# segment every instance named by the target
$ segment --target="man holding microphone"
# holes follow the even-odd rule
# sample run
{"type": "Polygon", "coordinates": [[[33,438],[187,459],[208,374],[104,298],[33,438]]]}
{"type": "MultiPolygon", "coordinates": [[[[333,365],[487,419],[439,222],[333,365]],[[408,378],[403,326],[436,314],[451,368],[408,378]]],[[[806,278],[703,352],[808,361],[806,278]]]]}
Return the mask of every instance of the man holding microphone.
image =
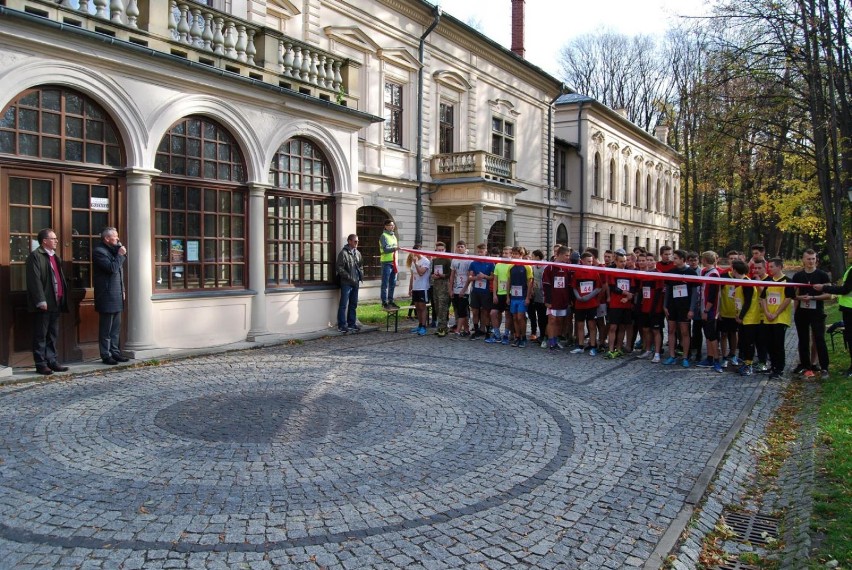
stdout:
{"type": "Polygon", "coordinates": [[[113,365],[130,360],[121,354],[119,339],[121,324],[121,315],[126,297],[123,276],[123,267],[127,258],[127,249],[121,244],[116,228],[108,227],[101,232],[101,242],[93,250],[93,277],[95,309],[99,314],[99,349],[101,358],[104,364],[113,365]]]}

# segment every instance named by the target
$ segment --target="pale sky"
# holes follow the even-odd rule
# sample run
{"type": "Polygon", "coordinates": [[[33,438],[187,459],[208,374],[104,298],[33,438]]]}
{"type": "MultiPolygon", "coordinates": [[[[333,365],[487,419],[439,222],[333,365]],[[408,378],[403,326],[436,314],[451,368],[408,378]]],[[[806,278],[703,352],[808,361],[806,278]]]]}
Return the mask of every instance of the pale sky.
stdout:
{"type": "MultiPolygon", "coordinates": [[[[629,35],[645,34],[662,35],[680,15],[702,15],[708,8],[709,0],[584,0],[573,2],[562,0],[526,0],[525,10],[526,30],[525,37],[526,59],[557,78],[561,78],[559,73],[558,54],[564,43],[572,38],[604,28],[629,35]]],[[[507,48],[511,48],[511,0],[428,0],[440,5],[445,12],[473,27],[491,39],[507,48]]]]}

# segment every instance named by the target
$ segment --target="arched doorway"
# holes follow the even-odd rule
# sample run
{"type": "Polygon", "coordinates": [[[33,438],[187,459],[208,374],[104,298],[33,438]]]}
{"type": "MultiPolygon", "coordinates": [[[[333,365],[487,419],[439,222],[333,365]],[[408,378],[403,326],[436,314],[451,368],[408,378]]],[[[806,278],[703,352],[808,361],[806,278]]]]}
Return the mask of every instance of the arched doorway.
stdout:
{"type": "Polygon", "coordinates": [[[506,244],[506,222],[502,220],[499,220],[493,223],[488,233],[487,242],[489,252],[494,246],[501,250],[506,244]]]}
{"type": "Polygon", "coordinates": [[[560,223],[557,228],[556,237],[556,243],[566,246],[570,245],[568,242],[568,232],[567,228],[564,223],[560,223]]]}
{"type": "Polygon", "coordinates": [[[70,314],[61,317],[58,355],[61,361],[78,361],[98,356],[97,340],[98,320],[93,304],[91,251],[104,227],[115,226],[122,232],[123,184],[120,169],[124,167],[123,145],[115,124],[103,107],[82,92],[59,86],[40,86],[23,92],[3,109],[0,119],[0,214],[0,243],[9,244],[0,250],[0,322],[5,342],[0,343],[0,362],[13,366],[32,365],[32,330],[26,302],[25,264],[39,230],[52,227],[60,240],[57,247],[68,282],[70,314]]]}

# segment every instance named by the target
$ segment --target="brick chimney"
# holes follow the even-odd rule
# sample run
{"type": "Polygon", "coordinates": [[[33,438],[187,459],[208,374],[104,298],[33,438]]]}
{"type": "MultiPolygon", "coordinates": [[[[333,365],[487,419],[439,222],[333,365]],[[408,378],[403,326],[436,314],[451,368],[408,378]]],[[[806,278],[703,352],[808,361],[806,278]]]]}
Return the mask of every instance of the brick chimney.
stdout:
{"type": "Polygon", "coordinates": [[[525,0],[512,0],[512,38],[511,51],[521,57],[525,57],[524,37],[525,25],[525,0]]]}

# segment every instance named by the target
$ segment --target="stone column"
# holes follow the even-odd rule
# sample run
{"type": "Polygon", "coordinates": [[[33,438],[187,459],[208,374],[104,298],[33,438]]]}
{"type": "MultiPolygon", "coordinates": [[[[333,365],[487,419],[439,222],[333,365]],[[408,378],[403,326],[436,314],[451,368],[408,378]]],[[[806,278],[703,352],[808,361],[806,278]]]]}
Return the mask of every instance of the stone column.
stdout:
{"type": "Polygon", "coordinates": [[[133,168],[127,170],[126,178],[127,190],[127,212],[126,245],[128,249],[127,273],[128,277],[127,307],[127,338],[124,344],[124,349],[134,360],[164,353],[157,348],[155,341],[154,326],[152,255],[153,250],[151,184],[152,178],[161,172],[155,170],[133,168]]]}
{"type": "Polygon", "coordinates": [[[515,246],[514,227],[514,210],[510,209],[506,209],[506,239],[505,246],[515,246]]]}
{"type": "Polygon", "coordinates": [[[484,208],[483,208],[482,204],[475,204],[474,239],[469,249],[473,252],[478,244],[484,242],[483,213],[484,208]]]}
{"type": "Polygon", "coordinates": [[[269,334],[267,320],[267,311],[265,295],[266,283],[265,245],[266,241],[265,226],[266,198],[266,190],[272,187],[268,184],[256,183],[249,183],[249,222],[248,235],[250,247],[248,253],[249,275],[249,286],[254,292],[251,308],[251,324],[247,337],[247,341],[254,341],[260,336],[269,334]]]}

